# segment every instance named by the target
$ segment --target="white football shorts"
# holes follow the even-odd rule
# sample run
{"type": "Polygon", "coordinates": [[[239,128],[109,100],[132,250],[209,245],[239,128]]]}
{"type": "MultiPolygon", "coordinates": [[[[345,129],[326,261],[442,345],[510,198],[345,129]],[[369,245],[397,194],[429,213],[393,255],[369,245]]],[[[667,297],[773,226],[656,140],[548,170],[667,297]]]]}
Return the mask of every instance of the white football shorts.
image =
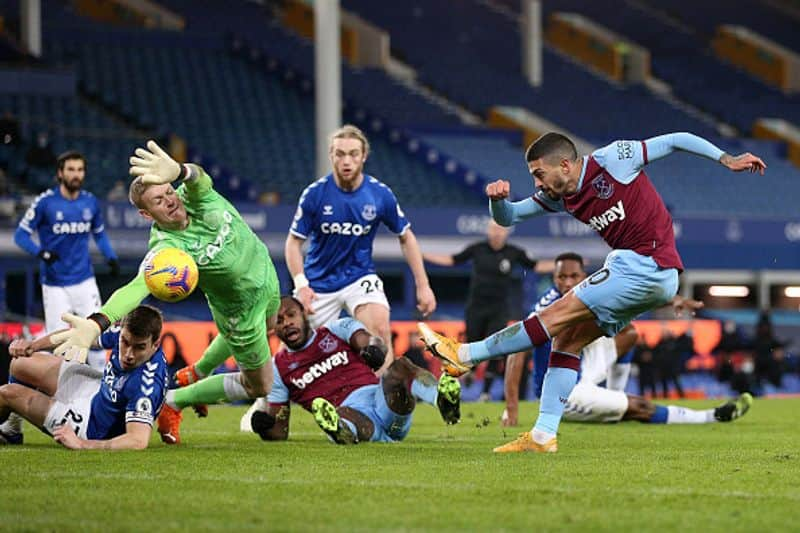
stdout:
{"type": "Polygon", "coordinates": [[[384,292],[382,280],[375,274],[369,274],[335,292],[329,293],[316,293],[317,299],[312,302],[312,306],[315,310],[314,314],[308,315],[311,327],[315,329],[339,318],[342,308],[351,316],[355,317],[355,310],[358,306],[369,303],[375,303],[391,309],[384,292]]]}
{"type": "Polygon", "coordinates": [[[60,368],[57,387],[53,402],[45,418],[44,428],[52,434],[56,427],[68,423],[74,430],[78,437],[85,439],[91,412],[91,400],[99,390],[103,373],[85,364],[69,361],[63,361],[60,368]]]}
{"type": "Polygon", "coordinates": [[[624,392],[611,390],[595,385],[582,379],[573,389],[567,400],[563,416],[564,420],[579,422],[617,422],[621,420],[628,408],[628,398],[624,392]]]}

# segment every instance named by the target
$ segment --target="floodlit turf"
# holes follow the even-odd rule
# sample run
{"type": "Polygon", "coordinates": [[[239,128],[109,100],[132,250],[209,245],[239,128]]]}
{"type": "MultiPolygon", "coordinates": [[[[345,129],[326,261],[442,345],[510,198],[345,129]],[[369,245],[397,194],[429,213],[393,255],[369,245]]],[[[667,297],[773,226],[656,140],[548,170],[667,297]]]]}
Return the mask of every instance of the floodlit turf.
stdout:
{"type": "MultiPolygon", "coordinates": [[[[610,425],[562,424],[558,454],[492,454],[492,448],[513,438],[519,430],[503,430],[497,421],[502,404],[465,404],[461,425],[446,428],[431,406],[420,406],[410,435],[404,443],[338,447],[327,442],[306,413],[294,407],[290,442],[263,443],[254,435],[237,432],[243,407],[214,407],[208,419],[198,420],[187,412],[181,447],[168,447],[155,440],[145,452],[71,452],[60,448],[46,437],[28,428],[25,446],[0,448],[2,483],[0,490],[0,530],[61,531],[279,530],[284,531],[424,530],[543,531],[549,530],[634,531],[669,530],[704,531],[771,531],[800,529],[800,431],[797,424],[800,400],[757,400],[748,416],[734,423],[691,426],[648,425],[633,423],[610,425]]],[[[523,404],[522,417],[528,423],[535,418],[536,405],[523,404]]],[[[685,402],[694,407],[713,405],[707,402],[685,402]]]]}

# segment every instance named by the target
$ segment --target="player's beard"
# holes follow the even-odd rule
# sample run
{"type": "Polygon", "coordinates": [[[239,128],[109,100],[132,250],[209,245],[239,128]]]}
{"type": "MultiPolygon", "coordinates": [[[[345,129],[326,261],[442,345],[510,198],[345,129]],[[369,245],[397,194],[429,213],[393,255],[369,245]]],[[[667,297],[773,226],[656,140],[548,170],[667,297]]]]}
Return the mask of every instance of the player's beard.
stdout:
{"type": "Polygon", "coordinates": [[[80,191],[82,184],[82,180],[79,178],[74,178],[70,179],[62,178],[61,182],[67,191],[71,193],[75,193],[80,191]]]}
{"type": "Polygon", "coordinates": [[[346,185],[351,185],[355,183],[358,178],[363,172],[364,164],[360,163],[349,175],[349,177],[345,177],[341,174],[337,168],[334,168],[334,172],[335,176],[337,182],[346,185]]]}

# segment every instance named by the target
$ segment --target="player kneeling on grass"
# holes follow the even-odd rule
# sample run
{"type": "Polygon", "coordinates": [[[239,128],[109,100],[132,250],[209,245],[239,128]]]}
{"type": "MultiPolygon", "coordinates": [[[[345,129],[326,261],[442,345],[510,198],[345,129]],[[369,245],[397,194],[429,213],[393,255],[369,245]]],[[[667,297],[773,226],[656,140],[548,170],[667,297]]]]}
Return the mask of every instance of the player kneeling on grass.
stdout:
{"type": "Polygon", "coordinates": [[[0,387],[0,422],[15,412],[54,437],[57,442],[70,449],[142,449],[147,448],[154,422],[162,406],[169,377],[168,366],[159,342],[162,325],[161,312],[149,306],[138,306],[123,318],[119,328],[112,328],[105,332],[94,347],[113,350],[103,372],[82,363],[62,359],[43,352],[51,350],[60,342],[64,330],[33,341],[17,339],[8,347],[12,358],[10,373],[18,382],[0,387]]]}
{"type": "Polygon", "coordinates": [[[256,411],[252,418],[253,430],[265,440],[286,440],[288,433],[291,401],[312,412],[318,425],[338,444],[352,444],[361,441],[395,442],[404,439],[410,428],[413,411],[418,400],[437,406],[446,424],[456,424],[460,418],[460,383],[446,373],[438,380],[429,372],[402,358],[394,360],[380,379],[374,373],[384,362],[387,351],[382,339],[367,332],[363,324],[352,318],[338,319],[314,331],[300,301],[290,296],[281,299],[275,331],[286,347],[273,357],[274,382],[267,398],[267,411],[256,411]]]}

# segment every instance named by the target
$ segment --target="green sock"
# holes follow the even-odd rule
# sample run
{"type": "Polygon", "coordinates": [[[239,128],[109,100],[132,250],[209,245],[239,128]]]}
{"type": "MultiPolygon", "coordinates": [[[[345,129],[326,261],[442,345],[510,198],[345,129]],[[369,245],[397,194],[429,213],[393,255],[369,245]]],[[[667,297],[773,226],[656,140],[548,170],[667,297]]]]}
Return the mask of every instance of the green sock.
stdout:
{"type": "Polygon", "coordinates": [[[208,376],[212,374],[214,370],[222,364],[231,354],[231,352],[226,342],[222,336],[218,334],[209,345],[204,352],[200,360],[196,363],[195,368],[198,373],[202,376],[208,376]]]}
{"type": "Polygon", "coordinates": [[[204,404],[215,404],[228,399],[225,389],[224,382],[225,374],[218,374],[203,379],[198,382],[183,388],[175,389],[174,403],[180,410],[189,405],[204,404]]]}

